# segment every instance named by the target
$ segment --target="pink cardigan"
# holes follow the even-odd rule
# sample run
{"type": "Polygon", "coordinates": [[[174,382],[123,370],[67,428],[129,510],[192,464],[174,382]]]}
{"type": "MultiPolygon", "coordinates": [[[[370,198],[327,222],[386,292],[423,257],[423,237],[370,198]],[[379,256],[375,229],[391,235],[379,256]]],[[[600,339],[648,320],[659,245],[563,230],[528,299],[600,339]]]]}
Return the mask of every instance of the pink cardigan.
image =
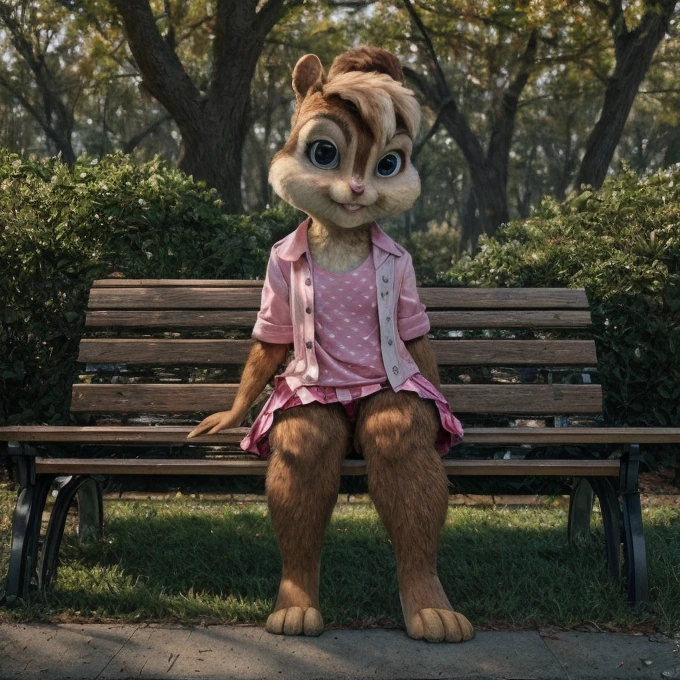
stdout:
{"type": "MultiPolygon", "coordinates": [[[[308,249],[307,232],[310,222],[307,218],[294,232],[277,243],[272,248],[262,294],[261,306],[252,336],[262,342],[294,345],[294,356],[283,374],[292,391],[301,386],[317,384],[319,372],[315,351],[313,264],[308,249]]],[[[410,254],[388,236],[374,223],[371,228],[372,250],[376,274],[376,287],[381,340],[381,352],[387,376],[392,387],[396,389],[419,370],[403,342],[428,334],[430,327],[429,320],[417,293],[415,276],[410,254]]]]}

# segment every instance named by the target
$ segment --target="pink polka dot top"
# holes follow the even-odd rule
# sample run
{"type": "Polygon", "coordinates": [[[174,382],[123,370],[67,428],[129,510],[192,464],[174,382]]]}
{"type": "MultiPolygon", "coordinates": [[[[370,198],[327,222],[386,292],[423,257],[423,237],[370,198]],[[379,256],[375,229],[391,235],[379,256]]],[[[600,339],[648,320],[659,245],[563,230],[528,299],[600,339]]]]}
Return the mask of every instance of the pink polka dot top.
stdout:
{"type": "Polygon", "coordinates": [[[387,379],[382,360],[376,286],[376,276],[373,257],[369,255],[363,264],[355,270],[340,274],[329,272],[314,264],[313,269],[315,300],[315,350],[319,368],[318,386],[350,387],[381,383],[387,379]]]}

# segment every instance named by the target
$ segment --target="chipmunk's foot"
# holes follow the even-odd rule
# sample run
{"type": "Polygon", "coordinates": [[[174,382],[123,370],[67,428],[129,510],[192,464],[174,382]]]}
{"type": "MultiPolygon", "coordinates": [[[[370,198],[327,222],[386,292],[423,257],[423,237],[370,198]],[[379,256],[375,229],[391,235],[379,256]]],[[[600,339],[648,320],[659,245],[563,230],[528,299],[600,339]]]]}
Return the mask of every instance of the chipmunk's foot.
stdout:
{"type": "Polygon", "coordinates": [[[425,608],[419,610],[406,621],[408,635],[415,639],[423,639],[429,642],[462,642],[474,638],[474,629],[466,617],[461,614],[448,609],[432,608],[425,608]]]}
{"type": "Polygon", "coordinates": [[[269,633],[283,635],[294,635],[317,636],[323,632],[324,624],[322,616],[318,609],[311,607],[304,609],[302,607],[294,606],[293,607],[283,608],[272,613],[268,618],[266,625],[266,629],[269,633]]]}

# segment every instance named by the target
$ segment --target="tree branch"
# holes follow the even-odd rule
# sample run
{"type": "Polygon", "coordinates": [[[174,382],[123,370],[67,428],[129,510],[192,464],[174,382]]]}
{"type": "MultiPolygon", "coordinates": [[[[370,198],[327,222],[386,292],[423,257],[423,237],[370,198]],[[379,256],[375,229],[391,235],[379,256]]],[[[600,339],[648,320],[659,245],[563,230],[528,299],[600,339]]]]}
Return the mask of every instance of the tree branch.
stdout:
{"type": "Polygon", "coordinates": [[[178,57],[167,41],[161,36],[150,6],[148,0],[111,0],[122,18],[129,45],[143,79],[146,88],[171,114],[181,128],[186,132],[194,129],[200,116],[201,95],[185,71],[178,57]]]}
{"type": "Polygon", "coordinates": [[[470,127],[468,121],[458,108],[456,101],[448,86],[447,82],[438,60],[434,46],[423,23],[409,0],[403,0],[411,16],[421,32],[428,48],[429,55],[435,71],[435,79],[436,83],[434,89],[418,74],[408,67],[404,67],[404,73],[409,79],[414,81],[433,109],[437,109],[446,128],[459,146],[473,173],[484,163],[484,152],[479,140],[470,127]]]}
{"type": "Polygon", "coordinates": [[[54,74],[50,73],[43,53],[36,53],[33,42],[25,33],[22,25],[15,15],[14,7],[5,2],[0,2],[0,20],[7,30],[10,41],[20,56],[32,72],[43,103],[43,112],[39,112],[20,91],[16,89],[8,75],[2,80],[5,85],[41,126],[48,137],[54,141],[68,164],[72,164],[76,160],[71,144],[71,138],[73,126],[73,112],[68,110],[55,86],[54,74]],[[52,123],[52,113],[56,113],[57,125],[52,123]]]}
{"type": "MultiPolygon", "coordinates": [[[[589,185],[599,187],[604,180],[640,86],[646,75],[656,50],[668,30],[670,21],[678,0],[649,0],[646,11],[635,30],[614,37],[616,62],[613,74],[609,78],[599,119],[588,137],[586,148],[574,186],[589,185]]],[[[612,0],[613,11],[617,12],[620,4],[617,0],[612,0]]]]}
{"type": "Polygon", "coordinates": [[[536,62],[538,39],[538,30],[533,30],[530,36],[520,61],[520,70],[516,77],[509,86],[504,96],[505,105],[513,104],[516,109],[519,98],[527,83],[536,62]]]}
{"type": "Polygon", "coordinates": [[[410,0],[402,0],[407,12],[418,29],[421,34],[426,46],[427,50],[433,69],[437,87],[442,97],[450,97],[451,95],[446,78],[439,62],[437,54],[429,34],[425,26],[410,0]]]}
{"type": "Polygon", "coordinates": [[[427,133],[417,146],[415,146],[412,152],[411,157],[414,163],[425,146],[436,133],[441,125],[442,121],[442,116],[445,106],[449,103],[447,99],[443,104],[438,111],[434,122],[427,133]]]}
{"type": "Polygon", "coordinates": [[[172,117],[168,114],[155,121],[147,127],[136,134],[126,142],[124,144],[122,148],[123,153],[127,154],[131,154],[144,139],[158,130],[164,124],[172,120],[172,117]]]}
{"type": "Polygon", "coordinates": [[[44,118],[42,114],[30,101],[24,94],[23,90],[12,82],[11,78],[7,72],[3,70],[0,70],[0,83],[11,95],[17,99],[22,106],[39,124],[47,132],[48,123],[44,118]]]}

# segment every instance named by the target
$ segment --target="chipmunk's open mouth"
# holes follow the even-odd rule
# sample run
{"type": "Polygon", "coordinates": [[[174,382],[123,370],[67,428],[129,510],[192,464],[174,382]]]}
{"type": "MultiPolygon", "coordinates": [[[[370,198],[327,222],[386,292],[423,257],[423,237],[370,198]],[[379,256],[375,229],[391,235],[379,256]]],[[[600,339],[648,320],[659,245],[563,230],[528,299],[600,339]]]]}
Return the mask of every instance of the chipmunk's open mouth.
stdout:
{"type": "Polygon", "coordinates": [[[356,212],[360,210],[365,207],[365,206],[357,204],[352,204],[346,203],[348,204],[340,204],[343,208],[349,212],[356,212]]]}

